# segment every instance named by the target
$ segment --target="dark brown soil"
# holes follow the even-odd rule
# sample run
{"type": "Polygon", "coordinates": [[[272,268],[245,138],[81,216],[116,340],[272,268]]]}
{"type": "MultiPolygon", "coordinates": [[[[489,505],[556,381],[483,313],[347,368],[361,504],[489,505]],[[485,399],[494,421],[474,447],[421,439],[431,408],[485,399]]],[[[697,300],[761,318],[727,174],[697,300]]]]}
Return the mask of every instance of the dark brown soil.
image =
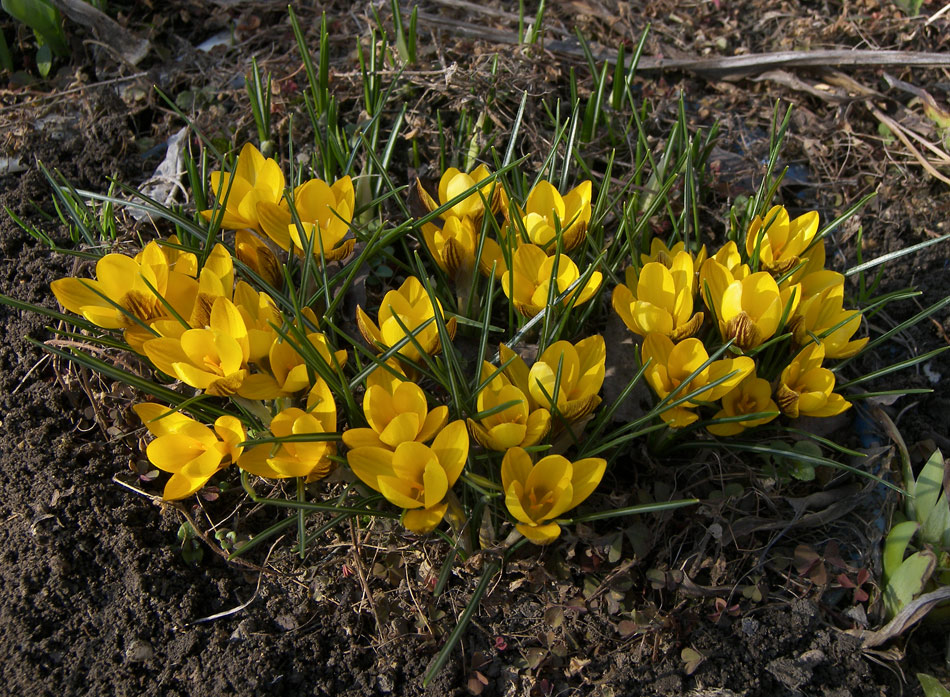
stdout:
{"type": "MultiPolygon", "coordinates": [[[[815,586],[784,561],[799,542],[821,549],[838,539],[849,565],[875,567],[881,492],[869,492],[851,514],[824,527],[783,533],[763,527],[727,544],[723,531],[753,515],[773,519],[791,515],[783,496],[804,496],[820,485],[796,485],[767,494],[747,476],[761,463],[722,463],[728,479],[745,484],[743,494],[723,500],[710,463],[683,463],[678,471],[640,459],[621,483],[653,492],[659,485],[705,499],[695,515],[648,518],[631,525],[613,562],[611,526],[580,529],[556,547],[520,556],[493,585],[454,657],[428,691],[420,679],[473,592],[480,562],[458,567],[442,597],[432,598],[430,580],[446,554],[438,540],[419,542],[396,531],[377,530],[371,544],[354,554],[348,530],[331,534],[301,562],[288,542],[251,560],[268,571],[227,563],[209,547],[197,564],[184,561],[177,533],[184,519],[179,509],[154,504],[112,481],[136,457],[125,434],[127,398],[51,359],[27,339],[48,340],[47,319],[0,305],[0,668],[6,695],[79,695],[516,695],[917,695],[916,670],[940,674],[947,639],[924,629],[886,655],[869,655],[846,633],[852,604],[842,589],[815,586]],[[693,584],[657,582],[650,569],[687,571],[693,584]],[[118,423],[118,431],[103,433],[92,405],[118,423]],[[759,602],[742,594],[757,583],[765,590],[759,602]]],[[[637,83],[657,103],[658,124],[674,112],[676,90],[688,89],[691,121],[700,126],[722,119],[721,156],[707,215],[719,229],[736,182],[761,176],[760,153],[775,97],[799,103],[786,157],[799,177],[782,194],[829,217],[873,188],[879,195],[852,224],[836,233],[838,267],[854,262],[857,225],[864,225],[865,259],[948,232],[949,194],[908,159],[886,168],[874,120],[767,83],[708,81],[676,74],[637,83]],[[854,161],[833,142],[842,124],[852,121],[857,134],[854,161]]],[[[72,61],[51,84],[39,84],[34,102],[20,88],[4,91],[0,120],[8,130],[1,156],[16,152],[28,167],[22,174],[0,177],[0,204],[62,241],[65,230],[41,216],[32,201],[51,214],[50,191],[34,157],[78,188],[105,190],[107,174],[137,185],[151,174],[162,154],[148,151],[180,127],[151,95],[132,101],[117,87],[97,87],[59,97],[73,71],[93,81],[115,76],[121,69],[77,40],[72,61]]],[[[183,0],[160,15],[128,8],[130,27],[149,34],[160,50],[145,62],[144,86],[157,82],[173,93],[209,86],[220,92],[197,110],[197,120],[214,135],[240,130],[237,142],[251,136],[245,99],[229,80],[247,71],[251,54],[265,49],[277,77],[285,78],[298,66],[280,3],[258,3],[238,15],[183,0]],[[245,29],[238,49],[209,56],[189,48],[234,20],[245,29]]],[[[649,3],[636,18],[607,4],[569,3],[552,11],[552,33],[575,18],[607,46],[641,29],[647,18],[656,23],[648,52],[703,52],[722,34],[757,51],[787,48],[761,25],[780,20],[789,36],[816,22],[830,44],[855,45],[853,26],[910,50],[936,50],[947,24],[900,39],[901,14],[884,7],[876,25],[865,18],[832,31],[827,8],[782,4],[785,18],[764,18],[769,7],[724,4],[719,16],[710,2],[673,22],[671,5],[649,3]]],[[[53,308],[48,282],[72,272],[73,259],[52,255],[5,216],[0,216],[0,294],[53,308]]],[[[910,445],[928,439],[949,448],[950,399],[938,381],[935,394],[888,408],[910,445]]],[[[946,247],[937,246],[892,267],[884,288],[917,286],[924,306],[949,294],[946,247]]],[[[551,94],[570,60],[531,61],[502,46],[518,85],[551,94]]],[[[904,336],[886,360],[898,360],[948,344],[950,313],[944,311],[904,336]]],[[[455,61],[489,52],[488,42],[452,37],[442,27],[432,40],[455,61]]],[[[920,368],[874,387],[934,386],[920,368]]],[[[916,74],[940,100],[948,96],[946,77],[935,71],[916,74]]],[[[835,437],[860,446],[866,434],[849,418],[835,437]]],[[[907,303],[875,321],[886,328],[918,311],[907,303]]],[[[229,511],[227,491],[208,507],[219,520],[229,511]]],[[[926,370],[950,376],[950,359],[943,353],[926,370]]],[[[446,105],[472,96],[450,90],[438,100],[446,105]]],[[[246,525],[257,532],[272,520],[261,514],[246,525]]],[[[203,524],[205,511],[197,505],[185,509],[203,524]]],[[[426,11],[447,13],[439,2],[426,11]]]]}

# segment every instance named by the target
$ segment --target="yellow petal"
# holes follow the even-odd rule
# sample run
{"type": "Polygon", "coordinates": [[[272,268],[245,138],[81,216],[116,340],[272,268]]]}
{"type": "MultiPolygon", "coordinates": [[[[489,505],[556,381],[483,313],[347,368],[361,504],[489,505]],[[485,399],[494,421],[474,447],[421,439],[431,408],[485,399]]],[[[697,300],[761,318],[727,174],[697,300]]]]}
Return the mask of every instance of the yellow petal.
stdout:
{"type": "Polygon", "coordinates": [[[347,452],[347,461],[354,474],[374,490],[381,491],[378,479],[382,476],[393,477],[393,452],[384,448],[368,447],[357,447],[347,452]]]}
{"type": "Polygon", "coordinates": [[[523,485],[527,480],[533,467],[531,457],[522,447],[513,447],[508,450],[503,458],[501,469],[502,483],[503,488],[506,492],[510,490],[514,482],[519,482],[523,485]]]}
{"type": "Polygon", "coordinates": [[[402,413],[396,415],[379,434],[380,440],[387,446],[394,449],[401,443],[407,442],[415,440],[420,428],[419,415],[415,413],[402,413]]]}
{"type": "Polygon", "coordinates": [[[363,447],[371,447],[384,448],[385,446],[379,438],[378,434],[371,428],[352,428],[342,432],[342,439],[345,444],[350,450],[363,447]]]}
{"type": "Polygon", "coordinates": [[[357,309],[357,322],[360,332],[366,341],[374,348],[378,345],[382,343],[382,337],[379,329],[366,313],[362,309],[358,304],[357,309]]]}
{"type": "Polygon", "coordinates": [[[419,442],[425,443],[431,440],[446,424],[449,416],[449,411],[447,406],[442,405],[435,408],[427,413],[425,420],[415,439],[419,442]]]}
{"type": "Polygon", "coordinates": [[[469,439],[468,432],[463,421],[457,419],[442,429],[432,442],[431,449],[436,455],[446,474],[449,487],[453,486],[460,475],[467,459],[469,448],[469,439]]]}
{"type": "Polygon", "coordinates": [[[417,497],[419,492],[413,485],[415,483],[396,477],[380,475],[378,479],[380,493],[390,502],[402,508],[411,509],[424,507],[422,503],[417,497]]]}
{"type": "Polygon", "coordinates": [[[530,413],[527,422],[526,431],[522,442],[518,444],[524,447],[529,447],[535,445],[539,442],[546,436],[550,429],[551,423],[551,416],[549,411],[540,407],[530,413]]]}
{"type": "Polygon", "coordinates": [[[514,481],[506,491],[505,505],[511,514],[516,520],[528,525],[533,525],[537,522],[531,516],[523,504],[524,489],[522,481],[514,481]]]}
{"type": "Polygon", "coordinates": [[[430,532],[441,523],[447,509],[447,504],[442,504],[427,508],[411,510],[406,510],[402,517],[402,524],[406,529],[419,534],[426,534],[430,532]]]}
{"type": "Polygon", "coordinates": [[[516,529],[523,535],[533,543],[537,545],[547,545],[554,541],[559,537],[561,530],[560,526],[556,522],[543,525],[533,525],[517,524],[516,529]]]}
{"type": "Polygon", "coordinates": [[[204,453],[206,448],[200,441],[175,433],[171,433],[159,437],[149,443],[146,449],[148,460],[159,469],[168,472],[177,472],[189,461],[204,453]]]}
{"type": "Polygon", "coordinates": [[[573,491],[571,502],[568,509],[574,508],[591,495],[601,481],[606,469],[606,460],[602,458],[584,458],[573,463],[572,485],[573,491]]]}

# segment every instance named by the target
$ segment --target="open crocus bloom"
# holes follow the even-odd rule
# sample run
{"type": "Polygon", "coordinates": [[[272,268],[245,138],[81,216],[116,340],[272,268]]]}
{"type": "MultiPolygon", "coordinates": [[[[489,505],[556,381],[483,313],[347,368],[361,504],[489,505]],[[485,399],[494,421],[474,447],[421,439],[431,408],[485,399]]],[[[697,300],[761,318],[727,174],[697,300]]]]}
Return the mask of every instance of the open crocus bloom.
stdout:
{"type": "Polygon", "coordinates": [[[407,529],[419,533],[428,533],[441,522],[447,509],[446,496],[461,474],[468,455],[469,437],[463,421],[459,420],[446,425],[435,437],[430,447],[416,441],[401,442],[394,450],[370,446],[351,449],[347,454],[347,460],[354,473],[365,483],[395,505],[405,509],[401,522],[407,529]]]}
{"type": "Polygon", "coordinates": [[[82,316],[97,326],[108,329],[125,329],[127,340],[134,350],[141,352],[143,341],[156,335],[148,329],[157,321],[169,317],[165,303],[181,316],[189,317],[199,290],[194,278],[170,268],[165,252],[157,242],[151,241],[134,259],[120,254],[107,254],[96,262],[96,280],[70,277],[56,280],[51,283],[53,293],[64,308],[82,316]]]}
{"type": "MultiPolygon", "coordinates": [[[[399,289],[387,292],[381,303],[378,315],[379,325],[375,324],[360,306],[357,306],[357,321],[361,334],[371,345],[386,349],[398,343],[427,322],[429,323],[413,335],[409,342],[399,349],[398,353],[411,361],[418,361],[422,358],[416,343],[427,355],[433,355],[441,351],[441,344],[432,303],[421,282],[416,277],[408,277],[399,289]]],[[[445,323],[450,337],[454,336],[456,325],[455,317],[445,323]]],[[[436,300],[437,311],[442,314],[441,304],[436,300]]]]}
{"type": "MultiPolygon", "coordinates": [[[[477,408],[480,413],[504,407],[494,413],[486,415],[479,421],[468,419],[469,429],[476,440],[486,448],[503,452],[514,446],[529,447],[538,443],[550,430],[550,412],[543,408],[537,408],[527,392],[512,384],[504,372],[500,372],[478,393],[477,408]]],[[[484,362],[482,372],[482,380],[497,370],[492,364],[484,362]]]]}
{"type": "Polygon", "coordinates": [[[746,253],[750,259],[755,257],[757,248],[761,268],[770,273],[781,275],[792,269],[800,263],[802,255],[810,248],[818,229],[819,217],[817,211],[811,211],[791,221],[784,206],[774,206],[763,218],[757,215],[750,225],[745,241],[746,253]]]}
{"type": "Polygon", "coordinates": [[[501,472],[506,506],[513,517],[518,521],[516,528],[523,535],[536,544],[543,545],[554,541],[560,534],[560,526],[553,521],[585,500],[596,488],[603,476],[607,461],[601,458],[586,458],[573,463],[560,455],[550,455],[533,464],[530,455],[521,447],[513,447],[507,451],[503,459],[501,472]]]}
{"type": "Polygon", "coordinates": [[[277,478],[306,477],[309,482],[325,477],[334,466],[330,458],[336,451],[336,444],[331,440],[315,440],[326,435],[335,433],[337,421],[336,405],[328,386],[320,377],[309,393],[306,411],[293,407],[284,409],[274,416],[269,425],[270,433],[276,438],[313,435],[315,439],[311,441],[302,440],[260,444],[247,449],[238,461],[238,466],[251,474],[266,478],[277,478]]]}
{"type": "Polygon", "coordinates": [[[426,444],[446,425],[448,418],[448,407],[441,405],[429,411],[424,391],[416,383],[400,379],[383,368],[377,368],[370,376],[363,400],[363,409],[369,428],[352,428],[343,432],[343,442],[351,449],[362,447],[379,447],[394,450],[400,443],[413,441],[426,444]]]}
{"type": "MultiPolygon", "coordinates": [[[[212,172],[210,176],[211,193],[225,209],[221,220],[221,227],[228,230],[251,229],[260,231],[258,212],[258,204],[265,201],[275,205],[282,198],[285,185],[285,179],[276,160],[264,157],[256,147],[249,143],[242,148],[233,172],[229,173],[217,171],[212,172]]],[[[211,220],[216,211],[212,210],[205,210],[200,212],[206,220],[211,220]]]]}
{"type": "Polygon", "coordinates": [[[747,350],[757,347],[776,333],[783,317],[791,317],[799,301],[800,287],[796,285],[780,290],[775,280],[769,273],[761,272],[751,274],[741,279],[735,279],[728,270],[713,258],[704,263],[701,276],[707,294],[707,303],[712,302],[711,310],[718,321],[721,336],[727,341],[733,339],[738,347],[747,350]]]}
{"type": "MultiPolygon", "coordinates": [[[[552,275],[556,286],[554,293],[555,298],[564,292],[581,277],[575,262],[565,255],[547,256],[543,249],[533,244],[524,244],[516,249],[512,258],[512,268],[502,275],[501,282],[504,293],[511,299],[519,313],[526,317],[534,317],[547,305],[552,275]]],[[[586,284],[578,287],[561,302],[566,306],[573,298],[574,306],[589,301],[602,283],[602,273],[595,271],[590,276],[586,284]]]]}
{"type": "Polygon", "coordinates": [[[157,368],[189,385],[214,396],[231,396],[237,392],[247,374],[247,362],[249,354],[249,338],[243,318],[235,305],[225,297],[218,297],[210,311],[210,329],[188,329],[176,337],[163,337],[145,341],[143,347],[146,355],[157,368]]]}
{"type": "Polygon", "coordinates": [[[215,422],[213,429],[165,406],[153,403],[141,403],[132,407],[152,435],[157,436],[147,447],[146,454],[150,462],[159,469],[173,474],[164,488],[163,499],[176,500],[187,497],[201,489],[214,474],[230,465],[240,457],[243,448],[238,445],[245,440],[245,430],[240,421],[233,416],[221,416],[215,422]]]}
{"type": "Polygon", "coordinates": [[[355,239],[344,241],[354,212],[355,194],[351,178],[346,175],[331,186],[319,179],[309,180],[295,189],[293,199],[295,207],[301,223],[300,228],[295,224],[287,200],[278,204],[263,200],[258,206],[258,214],[263,231],[282,249],[288,252],[291,248],[300,255],[309,247],[313,256],[321,256],[328,261],[340,260],[349,255],[353,248],[355,239]]]}
{"type": "Polygon", "coordinates": [[[584,181],[563,197],[551,183],[542,179],[530,192],[526,201],[524,210],[520,212],[520,225],[508,223],[506,235],[517,235],[526,234],[528,243],[538,246],[547,253],[554,253],[557,248],[558,233],[560,233],[562,251],[568,252],[579,246],[584,240],[591,215],[592,186],[590,181],[584,181]]]}
{"type": "MultiPolygon", "coordinates": [[[[641,359],[644,364],[651,361],[644,374],[647,382],[660,398],[664,398],[676,389],[708,360],[709,356],[702,342],[694,338],[686,339],[675,345],[668,337],[653,332],[645,337],[641,351],[641,359]]],[[[701,402],[718,400],[739,384],[755,368],[754,359],[745,356],[714,361],[697,373],[678,394],[678,398],[700,391],[694,398],[678,406],[661,413],[661,417],[670,427],[679,428],[694,422],[699,418],[691,409],[701,402]],[[706,387],[722,379],[718,385],[706,387]]]]}
{"type": "Polygon", "coordinates": [[[695,276],[692,256],[686,252],[679,252],[672,258],[670,268],[659,262],[649,262],[638,273],[632,266],[626,269],[626,283],[615,287],[612,297],[613,308],[631,331],[642,336],[655,331],[669,336],[675,341],[691,336],[699,329],[704,317],[703,312],[693,313],[694,282],[695,276]]]}
{"type": "Polygon", "coordinates": [[[779,409],[771,397],[771,387],[768,381],[757,377],[753,372],[722,398],[722,409],[715,415],[714,419],[766,413],[770,415],[717,424],[711,424],[707,427],[710,432],[719,436],[729,436],[738,434],[749,428],[770,422],[778,416],[779,409]]]}
{"type": "Polygon", "coordinates": [[[552,409],[555,404],[560,416],[569,421],[575,421],[591,412],[601,401],[598,394],[604,382],[606,354],[604,338],[600,335],[594,335],[573,345],[566,341],[558,341],[548,347],[531,367],[528,376],[528,388],[535,402],[552,409]]]}
{"type": "Polygon", "coordinates": [[[833,392],[835,385],[835,375],[830,370],[820,367],[825,356],[825,350],[822,344],[808,343],[783,371],[774,397],[783,414],[793,418],[801,416],[825,417],[838,415],[852,406],[841,395],[833,392]]]}

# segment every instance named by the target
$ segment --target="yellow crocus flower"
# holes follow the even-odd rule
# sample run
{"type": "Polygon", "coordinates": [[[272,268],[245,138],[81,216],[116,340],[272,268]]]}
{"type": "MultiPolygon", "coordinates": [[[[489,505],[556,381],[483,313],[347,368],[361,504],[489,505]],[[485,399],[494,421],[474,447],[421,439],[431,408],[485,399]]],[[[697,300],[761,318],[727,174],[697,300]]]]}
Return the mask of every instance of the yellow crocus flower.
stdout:
{"type": "Polygon", "coordinates": [[[825,349],[822,344],[808,343],[782,372],[775,394],[775,399],[782,413],[792,418],[803,416],[828,417],[842,413],[852,406],[841,395],[833,392],[835,385],[835,374],[821,365],[825,357],[825,349]]]}
{"type": "MultiPolygon", "coordinates": [[[[843,309],[843,276],[841,282],[827,285],[821,290],[801,303],[795,316],[790,323],[797,345],[804,346],[816,336],[824,348],[825,358],[832,359],[848,358],[859,352],[869,341],[868,337],[852,341],[851,337],[857,332],[861,323],[861,313],[857,311],[847,311],[843,309]]],[[[810,274],[803,282],[803,286],[814,276],[819,274],[810,274]]],[[[818,272],[822,274],[833,272],[818,272]]]]}
{"type": "Polygon", "coordinates": [[[757,215],[750,225],[745,241],[746,253],[750,259],[754,258],[757,244],[761,269],[776,275],[782,275],[798,265],[814,239],[818,229],[819,217],[815,210],[791,220],[784,206],[774,206],[763,218],[757,215]]]}
{"type": "MultiPolygon", "coordinates": [[[[357,305],[357,323],[363,337],[373,346],[386,349],[396,344],[427,321],[435,317],[435,309],[421,282],[416,277],[408,277],[398,290],[392,290],[386,293],[380,305],[378,316],[379,326],[357,305]]],[[[424,353],[432,356],[442,350],[436,321],[432,321],[426,326],[414,335],[412,339],[397,352],[410,361],[419,361],[421,356],[415,344],[419,345],[424,353]]],[[[455,317],[445,322],[450,337],[454,337],[456,326],[455,317]]],[[[441,304],[436,300],[437,311],[442,314],[441,304]]]]}
{"type": "Polygon", "coordinates": [[[757,377],[754,371],[734,388],[721,398],[722,409],[712,418],[716,419],[769,412],[774,412],[771,416],[717,424],[711,424],[706,427],[713,434],[719,436],[729,436],[738,434],[749,428],[767,423],[775,419],[779,413],[778,407],[771,397],[771,387],[768,381],[757,377]]]}
{"type": "Polygon", "coordinates": [[[446,496],[461,474],[468,455],[469,439],[464,422],[457,420],[444,427],[435,437],[430,447],[417,441],[400,442],[394,449],[368,446],[351,449],[347,454],[347,461],[357,477],[392,503],[405,509],[401,522],[409,530],[419,533],[428,533],[441,522],[447,509],[446,496]]]}
{"type": "MultiPolygon", "coordinates": [[[[645,337],[641,350],[641,359],[644,364],[651,361],[645,372],[646,381],[660,398],[664,398],[675,390],[708,360],[709,356],[702,342],[694,338],[686,339],[674,345],[670,338],[658,333],[652,333],[645,337]]],[[[755,367],[753,359],[745,356],[713,361],[694,377],[678,394],[678,398],[685,397],[690,394],[699,391],[695,398],[662,413],[661,417],[670,426],[676,428],[683,427],[697,420],[698,416],[691,410],[701,402],[710,402],[718,400],[740,383],[755,367]],[[706,387],[722,378],[727,378],[715,387],[706,387]]]]}
{"type": "MultiPolygon", "coordinates": [[[[547,304],[552,274],[556,266],[556,274],[554,278],[556,285],[555,298],[566,290],[581,277],[577,266],[567,255],[548,256],[541,247],[531,244],[524,244],[516,249],[512,258],[512,268],[504,272],[501,279],[502,288],[506,296],[510,297],[519,313],[526,317],[532,317],[538,314],[547,304]]],[[[574,305],[579,305],[589,300],[601,285],[602,273],[594,271],[585,285],[575,289],[572,295],[565,298],[561,304],[565,306],[574,298],[574,305]]]]}
{"type": "Polygon", "coordinates": [[[97,326],[108,329],[126,328],[135,324],[135,318],[147,324],[157,318],[166,316],[162,304],[153,289],[163,296],[167,286],[169,270],[167,260],[159,245],[153,241],[135,259],[119,254],[106,254],[96,262],[96,280],[70,277],[56,280],[51,283],[51,288],[58,301],[65,309],[81,315],[97,326]]]}
{"type": "Polygon", "coordinates": [[[572,463],[561,455],[550,455],[533,464],[530,455],[519,446],[508,449],[503,459],[501,471],[506,506],[513,517],[517,520],[516,529],[535,544],[542,545],[552,542],[559,537],[561,531],[556,519],[588,498],[601,481],[606,468],[606,460],[601,458],[586,458],[572,463]]]}
{"type": "Polygon", "coordinates": [[[285,251],[293,250],[298,254],[302,254],[307,245],[311,246],[313,256],[322,256],[327,261],[341,260],[350,254],[355,244],[355,239],[345,240],[355,207],[355,193],[351,178],[346,175],[331,186],[319,179],[310,180],[294,189],[293,201],[301,223],[302,233],[293,220],[287,200],[278,204],[268,201],[262,201],[257,208],[261,226],[270,239],[285,251]]]}
{"type": "Polygon", "coordinates": [[[157,368],[189,385],[214,396],[230,396],[236,393],[247,375],[247,362],[249,354],[249,342],[247,329],[241,314],[233,303],[225,297],[218,297],[210,311],[210,327],[206,329],[188,329],[176,337],[162,337],[145,341],[143,347],[146,355],[157,368]]]}
{"type": "MultiPolygon", "coordinates": [[[[276,160],[264,157],[254,145],[248,143],[242,149],[232,173],[215,171],[210,174],[211,192],[225,209],[221,221],[221,228],[228,230],[249,229],[261,231],[258,214],[258,204],[265,201],[274,204],[280,201],[284,193],[285,179],[276,160]]],[[[209,222],[215,214],[215,210],[205,210],[200,213],[209,222]]]]}
{"type": "Polygon", "coordinates": [[[535,402],[552,410],[555,404],[560,416],[569,421],[575,421],[590,413],[602,401],[598,394],[604,382],[606,354],[604,337],[600,335],[593,335],[573,345],[567,341],[557,341],[547,348],[530,368],[528,376],[528,388],[535,402]]]}
{"type": "Polygon", "coordinates": [[[244,427],[238,419],[232,416],[221,416],[215,422],[213,429],[167,407],[154,403],[142,403],[132,406],[135,412],[152,435],[157,437],[147,445],[146,454],[150,462],[159,469],[172,474],[165,487],[163,495],[164,500],[176,500],[186,498],[203,487],[212,476],[230,465],[239,458],[243,450],[239,444],[246,439],[244,427]]]}
{"type": "Polygon", "coordinates": [[[521,242],[529,243],[537,246],[547,253],[554,253],[557,246],[558,231],[560,231],[562,252],[570,252],[584,241],[591,215],[592,183],[588,180],[583,182],[562,197],[555,187],[548,181],[542,180],[530,191],[523,210],[519,210],[520,224],[509,222],[506,226],[505,236],[526,234],[527,240],[519,240],[514,246],[519,246],[521,242]]]}
{"type": "MultiPolygon", "coordinates": [[[[512,384],[505,372],[500,372],[478,393],[477,406],[479,413],[484,412],[507,403],[515,402],[499,412],[486,416],[479,421],[468,419],[467,423],[472,434],[479,443],[489,449],[503,452],[514,446],[529,447],[538,443],[550,431],[551,419],[550,413],[547,409],[534,407],[534,401],[527,392],[512,384]]],[[[495,365],[484,361],[481,378],[484,378],[496,371],[495,365]]],[[[528,378],[525,374],[525,387],[528,378]]]]}
{"type": "MultiPolygon", "coordinates": [[[[437,202],[425,189],[418,178],[416,181],[416,190],[424,206],[431,212],[472,188],[492,174],[485,165],[480,165],[469,173],[465,173],[453,167],[448,168],[440,178],[437,202]]],[[[489,202],[489,209],[495,212],[504,200],[503,188],[497,184],[489,184],[466,197],[443,213],[441,217],[445,219],[452,217],[459,219],[468,218],[477,223],[485,213],[485,201],[489,202]]]]}
{"type": "Polygon", "coordinates": [[[626,283],[615,287],[612,297],[612,306],[628,328],[635,333],[642,336],[655,331],[669,336],[675,341],[691,336],[699,329],[704,317],[702,312],[693,313],[693,296],[695,275],[692,256],[686,252],[678,252],[673,259],[669,267],[659,262],[650,262],[644,265],[638,274],[634,267],[628,267],[625,274],[626,283]]]}
{"type": "MultiPolygon", "coordinates": [[[[307,481],[313,481],[324,477],[334,468],[330,456],[336,453],[336,445],[333,441],[317,440],[258,444],[245,451],[237,463],[240,468],[256,476],[275,479],[298,477],[307,477],[307,481]]],[[[335,433],[337,425],[336,405],[327,383],[318,377],[308,396],[306,411],[295,407],[285,408],[273,417],[269,426],[270,433],[276,438],[335,433]]]]}
{"type": "Polygon", "coordinates": [[[789,307],[788,318],[792,315],[799,301],[800,288],[793,285],[781,291],[774,279],[768,272],[758,272],[739,279],[734,279],[731,273],[715,259],[708,259],[703,266],[701,277],[707,295],[706,303],[712,302],[712,310],[718,322],[721,336],[727,341],[733,339],[738,347],[744,350],[755,348],[773,336],[778,329],[785,310],[789,307]]]}
{"type": "Polygon", "coordinates": [[[448,407],[440,405],[429,411],[425,394],[419,386],[405,378],[401,379],[384,368],[377,368],[370,375],[363,401],[363,409],[369,428],[352,428],[343,432],[343,442],[351,449],[362,447],[379,447],[394,450],[400,443],[412,441],[422,443],[429,442],[448,422],[448,407]]]}
{"type": "Polygon", "coordinates": [[[134,259],[120,254],[107,254],[98,260],[96,266],[96,279],[64,278],[51,282],[51,288],[59,303],[67,310],[83,316],[97,326],[107,329],[125,329],[125,339],[133,349],[141,354],[143,342],[154,335],[149,327],[169,316],[165,303],[181,316],[189,317],[198,294],[198,283],[192,277],[170,269],[166,255],[158,243],[152,240],[134,259]]]}

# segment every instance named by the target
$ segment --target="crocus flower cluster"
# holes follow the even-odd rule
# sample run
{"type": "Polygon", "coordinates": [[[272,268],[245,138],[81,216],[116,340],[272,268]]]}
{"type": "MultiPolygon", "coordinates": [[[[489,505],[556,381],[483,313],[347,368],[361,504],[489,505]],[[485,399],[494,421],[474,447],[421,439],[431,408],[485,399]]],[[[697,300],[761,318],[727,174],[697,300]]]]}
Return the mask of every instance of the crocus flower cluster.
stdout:
{"type": "Polygon", "coordinates": [[[561,455],[549,455],[534,463],[532,454],[525,449],[541,445],[548,435],[581,424],[600,402],[599,392],[605,377],[606,354],[603,336],[595,335],[575,344],[560,340],[547,348],[530,367],[517,353],[504,344],[499,347],[500,367],[484,362],[480,376],[477,403],[481,418],[469,418],[468,424],[473,436],[487,450],[504,453],[501,466],[501,476],[506,506],[514,519],[519,532],[536,544],[547,544],[560,536],[560,526],[555,522],[562,514],[578,505],[594,491],[605,471],[606,461],[601,458],[586,458],[573,463],[561,455]]]}
{"type": "MultiPolygon", "coordinates": [[[[520,314],[526,317],[536,316],[547,304],[550,296],[558,297],[578,282],[583,275],[568,253],[579,248],[585,240],[591,216],[592,182],[585,181],[563,196],[550,182],[541,179],[530,192],[523,206],[511,200],[501,185],[494,182],[486,183],[441,214],[441,227],[426,222],[422,227],[425,243],[438,265],[456,280],[472,272],[477,261],[481,272],[486,276],[494,269],[504,291],[520,314]],[[501,216],[500,224],[490,225],[485,216],[501,216]],[[486,234],[494,227],[498,228],[497,240],[486,234]]],[[[417,192],[430,213],[449,203],[491,176],[483,164],[468,174],[450,167],[439,182],[438,202],[417,180],[417,192]]],[[[590,300],[602,283],[602,273],[595,271],[562,302],[579,305],[590,300]]]]}
{"type": "Polygon", "coordinates": [[[834,391],[835,375],[821,364],[827,358],[844,358],[856,354],[868,339],[851,339],[860,326],[860,312],[843,308],[844,275],[824,269],[825,255],[823,239],[817,238],[818,214],[814,211],[791,220],[783,206],[774,206],[765,216],[753,219],[741,248],[731,240],[709,257],[704,247],[694,256],[680,242],[671,249],[654,238],[649,255],[642,255],[640,266],[627,268],[625,283],[614,288],[611,305],[629,329],[642,337],[641,357],[647,382],[659,397],[675,401],[690,397],[660,414],[671,427],[683,427],[698,420],[700,407],[720,402],[707,429],[714,434],[727,437],[775,419],[780,413],[792,418],[800,416],[833,416],[851,405],[834,391]],[[710,352],[731,341],[723,359],[709,361],[710,352]],[[705,305],[705,312],[695,310],[700,301],[705,305]]]}
{"type": "MultiPolygon", "coordinates": [[[[603,336],[545,342],[535,358],[524,345],[500,344],[497,360],[481,362],[459,396],[432,380],[463,317],[445,313],[429,278],[408,276],[368,311],[356,306],[355,322],[367,344],[362,357],[376,364],[360,386],[346,375],[348,351],[335,347],[317,310],[299,306],[300,289],[278,296],[309,255],[325,264],[346,261],[357,242],[350,228],[357,205],[352,179],[306,181],[289,192],[279,166],[248,144],[230,172],[213,172],[209,180],[216,207],[199,213],[226,231],[222,239],[195,254],[176,237],[151,242],[133,256],[113,252],[98,260],[93,278],[63,278],[51,285],[61,305],[97,327],[115,332],[181,396],[176,408],[148,401],[133,408],[151,436],[145,455],[158,468],[169,473],[164,499],[189,497],[231,464],[256,477],[311,482],[327,476],[337,463],[347,463],[349,483],[362,483],[402,510],[402,524],[412,532],[429,533],[446,519],[459,525],[460,498],[452,490],[460,479],[504,503],[517,532],[538,545],[558,539],[566,513],[591,496],[606,472],[604,458],[568,458],[598,406],[606,372],[606,348],[603,336]],[[239,408],[209,424],[188,416],[189,406],[208,397],[239,408]]],[[[793,219],[778,205],[752,223],[741,246],[731,241],[711,255],[655,240],[612,293],[612,307],[628,328],[640,337],[645,381],[668,406],[661,416],[672,428],[684,427],[708,415],[708,431],[725,437],[785,416],[832,416],[849,408],[824,361],[854,355],[868,340],[854,339],[861,313],[843,308],[844,276],[825,269],[816,212],[793,219]]],[[[420,226],[421,240],[438,266],[457,285],[477,282],[476,271],[498,283],[517,314],[534,317],[562,295],[561,305],[588,303],[600,287],[603,274],[590,268],[582,273],[574,259],[587,247],[593,189],[587,180],[564,195],[544,179],[516,201],[483,165],[468,173],[450,167],[441,178],[434,197],[417,181],[417,193],[428,212],[445,209],[420,226]]]]}
{"type": "Polygon", "coordinates": [[[162,373],[196,395],[259,401],[259,440],[274,441],[243,448],[249,425],[234,417],[220,417],[211,428],[156,403],[139,404],[135,410],[155,439],[145,451],[155,467],[172,473],[163,497],[173,500],[191,495],[219,470],[233,463],[252,474],[271,478],[304,477],[311,480],[325,476],[331,468],[337,422],[336,403],[330,389],[314,368],[314,360],[329,372],[339,374],[348,357],[345,350],[333,350],[314,313],[306,307],[297,317],[287,316],[269,294],[235,278],[235,256],[270,287],[281,286],[280,250],[300,252],[308,247],[328,261],[341,258],[354,241],[343,242],[354,207],[352,185],[347,178],[330,187],[315,179],[297,188],[297,215],[302,224],[283,224],[291,218],[289,202],[283,198],[284,178],[275,160],[266,159],[252,146],[244,147],[232,173],[212,172],[211,185],[221,207],[201,213],[208,219],[218,215],[222,228],[235,230],[233,253],[222,242],[214,245],[202,263],[194,253],[183,251],[179,238],[150,242],[137,255],[107,254],[96,263],[95,279],[65,278],[52,282],[52,290],[62,306],[104,329],[121,330],[128,345],[162,373]],[[276,254],[260,235],[263,230],[279,248],[276,254]]]}

